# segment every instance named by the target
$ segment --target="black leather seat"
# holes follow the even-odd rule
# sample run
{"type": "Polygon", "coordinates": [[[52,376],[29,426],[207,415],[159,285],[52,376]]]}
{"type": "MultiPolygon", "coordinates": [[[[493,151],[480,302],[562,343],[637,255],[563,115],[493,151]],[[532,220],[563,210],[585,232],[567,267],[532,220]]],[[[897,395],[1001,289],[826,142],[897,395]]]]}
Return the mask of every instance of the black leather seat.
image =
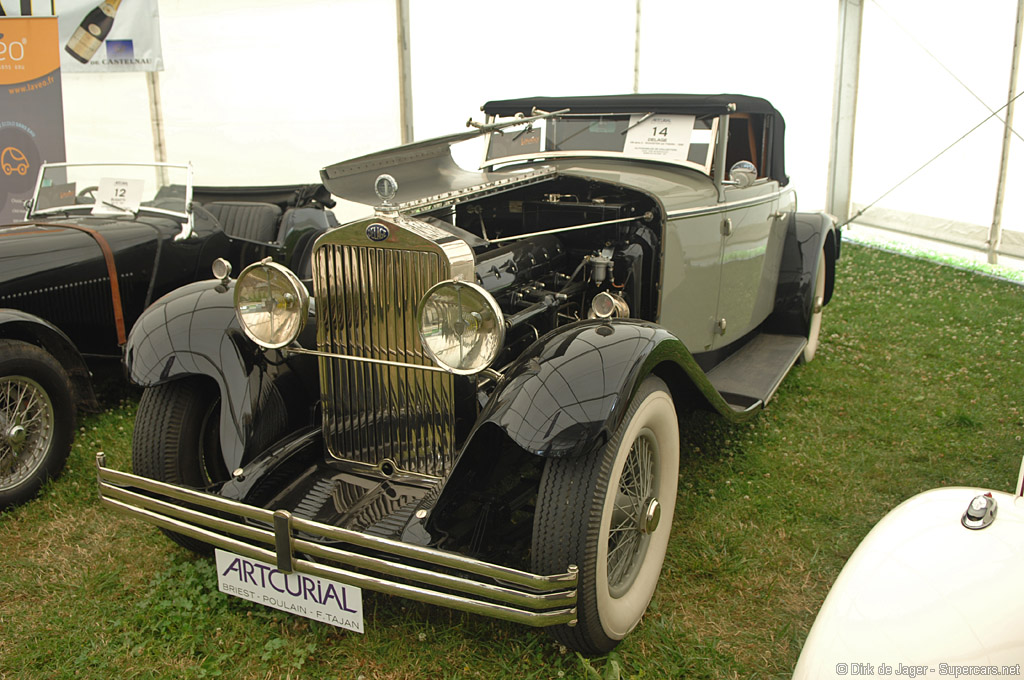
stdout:
{"type": "Polygon", "coordinates": [[[205,207],[220,223],[225,233],[232,237],[264,243],[272,243],[277,236],[278,226],[282,216],[282,209],[275,204],[251,202],[225,202],[208,203],[205,207]]]}

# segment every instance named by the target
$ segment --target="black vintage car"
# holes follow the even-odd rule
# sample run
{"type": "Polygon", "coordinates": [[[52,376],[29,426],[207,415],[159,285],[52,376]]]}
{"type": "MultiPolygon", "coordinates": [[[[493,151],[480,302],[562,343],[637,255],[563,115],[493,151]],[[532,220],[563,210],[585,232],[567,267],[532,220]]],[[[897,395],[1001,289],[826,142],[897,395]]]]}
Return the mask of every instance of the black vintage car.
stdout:
{"type": "Polygon", "coordinates": [[[193,187],[191,167],[162,164],[44,164],[24,222],[0,226],[0,509],[25,501],[62,468],[74,436],[76,410],[97,408],[90,371],[106,359],[116,368],[129,330],[151,301],[190,282],[209,277],[213,261],[223,257],[238,269],[268,255],[291,266],[307,266],[312,239],[327,229],[333,216],[324,210],[324,201],[333,203],[321,185],[245,189],[193,187]]]}
{"type": "Polygon", "coordinates": [[[795,193],[784,170],[784,120],[769,102],[741,95],[634,95],[490,101],[475,129],[328,166],[320,174],[332,194],[377,208],[375,215],[326,231],[314,244],[309,278],[272,263],[257,263],[230,279],[193,283],[153,305],[134,327],[125,356],[132,379],[144,387],[133,442],[134,475],[99,465],[103,500],[161,527],[184,546],[216,550],[220,590],[354,630],[362,630],[362,588],[548,628],[563,644],[586,653],[607,652],[639,623],[656,588],[670,536],[679,470],[679,411],[708,408],[735,422],[757,415],[795,363],[813,359],[823,308],[832,296],[841,233],[827,214],[798,212],[795,193]],[[449,146],[477,137],[486,142],[482,172],[464,170],[454,162],[449,146]]]}

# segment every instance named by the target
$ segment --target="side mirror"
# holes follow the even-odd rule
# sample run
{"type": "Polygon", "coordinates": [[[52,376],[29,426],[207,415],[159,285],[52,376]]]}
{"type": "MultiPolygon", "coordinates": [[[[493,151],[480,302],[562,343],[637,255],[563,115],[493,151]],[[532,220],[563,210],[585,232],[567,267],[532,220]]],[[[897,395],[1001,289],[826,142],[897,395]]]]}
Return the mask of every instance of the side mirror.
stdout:
{"type": "Polygon", "coordinates": [[[34,203],[33,199],[30,198],[23,201],[23,206],[26,212],[26,216],[31,214],[34,203]]]}
{"type": "Polygon", "coordinates": [[[757,170],[753,163],[744,159],[733,164],[730,169],[728,183],[741,188],[745,188],[751,186],[757,178],[757,170]]]}

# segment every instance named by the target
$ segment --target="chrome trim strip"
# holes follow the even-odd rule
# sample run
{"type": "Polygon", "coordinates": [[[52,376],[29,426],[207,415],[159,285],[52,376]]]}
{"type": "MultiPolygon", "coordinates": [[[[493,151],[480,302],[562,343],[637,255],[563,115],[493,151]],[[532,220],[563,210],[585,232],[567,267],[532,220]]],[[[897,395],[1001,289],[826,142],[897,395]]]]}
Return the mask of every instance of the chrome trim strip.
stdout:
{"type": "Polygon", "coordinates": [[[401,368],[414,369],[453,374],[453,372],[443,367],[412,364],[394,361],[377,359],[336,353],[324,352],[297,347],[289,347],[285,349],[285,353],[301,354],[326,358],[332,358],[390,366],[401,368]]]}
{"type": "Polygon", "coordinates": [[[257,560],[280,564],[279,551],[284,549],[294,571],[323,577],[371,590],[533,626],[544,626],[575,622],[577,569],[571,565],[564,574],[541,576],[429,548],[419,547],[292,517],[283,522],[271,511],[106,468],[104,454],[97,454],[97,470],[101,502],[155,525],[257,560]],[[462,575],[449,574],[380,557],[369,556],[317,543],[315,539],[335,540],[378,551],[390,556],[414,559],[431,566],[456,569],[470,576],[495,580],[492,584],[462,575]],[[408,581],[398,582],[311,561],[299,555],[324,559],[408,581]],[[146,494],[155,493],[215,512],[232,514],[241,519],[229,519],[178,505],[146,494]],[[266,528],[243,523],[246,518],[261,524],[266,528]],[[274,546],[273,550],[252,543],[274,546]],[[283,527],[287,535],[279,535],[283,527]]]}
{"type": "Polygon", "coordinates": [[[422,486],[431,486],[443,480],[443,477],[402,469],[398,463],[389,459],[385,459],[375,464],[351,460],[339,460],[334,463],[334,467],[344,472],[376,478],[381,478],[400,483],[422,486]],[[394,472],[385,475],[381,469],[385,461],[391,464],[394,468],[394,472]]]}
{"type": "Polygon", "coordinates": [[[708,170],[706,165],[690,161],[684,161],[666,160],[662,158],[633,155],[618,151],[582,150],[541,150],[533,153],[487,159],[480,167],[484,169],[501,166],[497,171],[514,170],[518,164],[564,159],[587,158],[604,158],[630,162],[636,161],[661,163],[667,165],[686,168],[707,175],[708,170]]]}
{"type": "Polygon", "coordinates": [[[141,167],[160,167],[186,169],[192,163],[182,164],[163,162],[128,162],[106,161],[104,162],[58,162],[44,163],[43,166],[48,167],[78,167],[101,166],[118,166],[141,167]]]}
{"type": "Polygon", "coordinates": [[[192,208],[194,183],[194,175],[192,165],[190,161],[187,165],[185,203],[187,214],[187,221],[182,226],[182,231],[174,237],[175,241],[185,240],[194,236],[194,214],[192,208]]]}
{"type": "Polygon", "coordinates": [[[556,175],[555,169],[550,167],[544,167],[511,177],[506,177],[496,180],[464,189],[447,192],[396,205],[394,208],[404,214],[414,215],[426,212],[430,212],[454,205],[464,199],[470,198],[474,199],[507,191],[517,188],[541,182],[556,175]]]}
{"type": "Polygon", "coordinates": [[[788,193],[792,193],[795,189],[785,188],[765,195],[727,203],[722,203],[707,207],[683,209],[667,213],[665,217],[669,220],[687,217],[693,217],[724,212],[737,209],[759,205],[776,200],[788,193]]]}
{"type": "Polygon", "coordinates": [[[629,217],[584,224],[565,227],[519,235],[494,239],[485,239],[490,244],[502,243],[509,241],[517,241],[537,236],[553,234],[615,224],[643,219],[646,217],[653,217],[650,212],[643,215],[635,215],[629,217]]]}

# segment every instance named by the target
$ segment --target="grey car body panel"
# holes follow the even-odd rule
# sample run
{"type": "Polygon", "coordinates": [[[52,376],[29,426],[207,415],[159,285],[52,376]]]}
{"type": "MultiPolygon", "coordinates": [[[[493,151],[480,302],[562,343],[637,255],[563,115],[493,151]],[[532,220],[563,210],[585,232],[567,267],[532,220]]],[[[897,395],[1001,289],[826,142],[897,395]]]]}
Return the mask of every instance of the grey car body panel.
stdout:
{"type": "Polygon", "coordinates": [[[717,192],[711,179],[700,172],[649,162],[590,159],[585,161],[561,160],[550,163],[561,175],[595,179],[640,191],[659,204],[664,220],[661,300],[671,300],[670,304],[660,304],[657,322],[679,338],[693,354],[718,349],[747,336],[768,318],[775,306],[779,267],[789,226],[787,218],[797,208],[795,191],[780,188],[775,180],[762,180],[747,188],[727,187],[724,202],[717,202],[717,192]],[[724,231],[723,220],[731,219],[731,234],[724,231]],[[723,318],[727,321],[724,334],[716,324],[723,318]],[[733,294],[719,296],[724,287],[733,294]],[[735,291],[751,291],[747,296],[735,291]]]}

